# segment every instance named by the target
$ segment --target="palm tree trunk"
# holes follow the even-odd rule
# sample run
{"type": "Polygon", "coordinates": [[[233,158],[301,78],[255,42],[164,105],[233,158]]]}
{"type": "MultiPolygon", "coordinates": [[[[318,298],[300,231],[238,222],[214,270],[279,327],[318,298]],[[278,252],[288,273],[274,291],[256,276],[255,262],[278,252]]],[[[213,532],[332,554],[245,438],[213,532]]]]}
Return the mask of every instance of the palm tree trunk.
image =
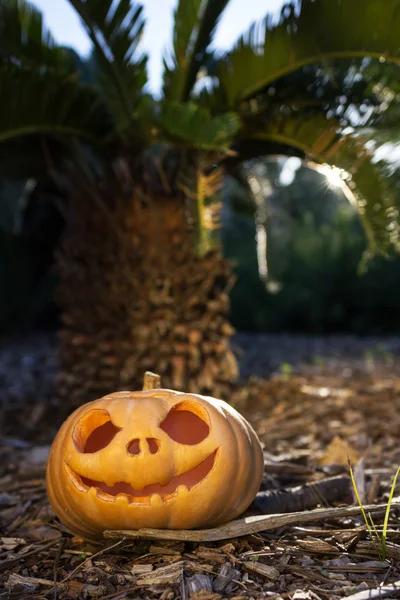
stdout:
{"type": "Polygon", "coordinates": [[[72,231],[63,240],[57,258],[60,279],[59,300],[62,311],[63,326],[60,332],[60,351],[61,371],[57,387],[69,408],[113,391],[125,389],[140,389],[144,371],[151,370],[162,374],[163,386],[190,392],[212,393],[217,396],[226,396],[237,373],[237,363],[228,345],[233,329],[228,320],[229,303],[228,290],[232,280],[231,266],[216,250],[201,258],[194,249],[193,232],[188,225],[181,202],[165,196],[140,202],[134,197],[129,206],[125,203],[108,218],[96,210],[79,216],[72,231]]]}

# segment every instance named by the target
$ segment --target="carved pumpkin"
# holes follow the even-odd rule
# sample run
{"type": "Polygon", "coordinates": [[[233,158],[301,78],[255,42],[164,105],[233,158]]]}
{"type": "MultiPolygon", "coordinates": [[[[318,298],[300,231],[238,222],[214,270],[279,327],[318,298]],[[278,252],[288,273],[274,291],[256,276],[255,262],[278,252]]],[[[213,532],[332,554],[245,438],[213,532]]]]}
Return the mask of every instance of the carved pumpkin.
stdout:
{"type": "Polygon", "coordinates": [[[235,518],[249,506],[258,490],[262,478],[263,466],[262,450],[257,436],[247,421],[234,409],[225,402],[213,398],[161,389],[153,389],[139,392],[116,392],[80,407],[63,423],[52,445],[47,467],[47,490],[52,505],[56,513],[71,531],[89,539],[98,537],[105,529],[136,529],[146,527],[178,529],[215,526],[235,518]]]}

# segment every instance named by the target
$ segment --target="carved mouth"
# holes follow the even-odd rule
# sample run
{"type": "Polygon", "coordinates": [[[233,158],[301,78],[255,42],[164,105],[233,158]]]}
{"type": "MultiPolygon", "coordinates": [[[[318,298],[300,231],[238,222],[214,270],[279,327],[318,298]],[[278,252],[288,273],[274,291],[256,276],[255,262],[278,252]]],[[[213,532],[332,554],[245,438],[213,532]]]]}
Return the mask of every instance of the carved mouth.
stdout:
{"type": "Polygon", "coordinates": [[[87,492],[92,488],[96,488],[96,493],[99,498],[108,501],[115,501],[116,497],[121,496],[125,497],[129,503],[143,503],[148,504],[162,500],[166,500],[177,494],[188,492],[202,481],[209,473],[213,468],[218,450],[217,449],[202,462],[192,469],[174,477],[165,485],[157,483],[149,485],[140,490],[133,488],[128,482],[118,482],[112,486],[108,486],[106,483],[88,478],[75,472],[65,463],[65,468],[72,482],[80,491],[87,492]]]}

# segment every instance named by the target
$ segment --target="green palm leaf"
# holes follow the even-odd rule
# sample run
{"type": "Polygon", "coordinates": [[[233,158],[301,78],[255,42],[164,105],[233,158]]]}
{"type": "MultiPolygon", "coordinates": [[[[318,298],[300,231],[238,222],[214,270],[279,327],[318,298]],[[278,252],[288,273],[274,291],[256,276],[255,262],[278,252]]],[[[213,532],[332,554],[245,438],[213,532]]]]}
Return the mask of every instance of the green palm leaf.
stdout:
{"type": "Polygon", "coordinates": [[[19,137],[34,134],[47,134],[60,137],[73,136],[92,142],[98,142],[105,139],[113,132],[113,122],[107,108],[92,87],[76,83],[73,77],[65,78],[55,73],[48,72],[40,74],[33,70],[20,68],[5,62],[0,68],[0,143],[19,137]]]}
{"type": "Polygon", "coordinates": [[[169,102],[163,104],[163,108],[158,120],[158,124],[167,140],[174,142],[178,145],[187,146],[198,149],[211,151],[229,152],[233,139],[239,128],[239,121],[237,117],[234,113],[228,113],[213,118],[208,111],[193,103],[187,103],[169,102]]]}
{"type": "Polygon", "coordinates": [[[205,59],[207,49],[212,39],[213,33],[220,17],[229,0],[179,0],[178,6],[175,12],[173,49],[172,67],[164,63],[164,95],[168,100],[179,101],[184,101],[188,100],[200,69],[205,59]]]}
{"type": "Polygon", "coordinates": [[[79,14],[88,33],[93,43],[98,65],[102,75],[102,85],[104,94],[112,107],[119,129],[128,129],[135,119],[135,112],[142,96],[142,89],[147,80],[146,69],[147,58],[137,54],[137,48],[142,36],[144,25],[144,20],[142,16],[142,6],[133,4],[130,0],[120,0],[117,4],[112,0],[68,0],[79,14]]]}
{"type": "Polygon", "coordinates": [[[395,180],[389,176],[390,166],[383,160],[378,162],[375,156],[376,147],[371,148],[371,137],[360,132],[355,132],[344,137],[345,143],[340,141],[328,151],[327,157],[330,162],[346,170],[352,178],[349,184],[354,195],[357,208],[363,223],[369,246],[369,255],[373,257],[379,254],[386,255],[400,252],[400,227],[399,223],[400,195],[395,180]]]}
{"type": "Polygon", "coordinates": [[[0,58],[10,58],[24,61],[24,64],[32,64],[55,69],[69,71],[73,70],[73,63],[68,52],[64,48],[57,47],[49,31],[45,28],[41,12],[29,3],[19,0],[0,0],[0,58]]]}
{"type": "Polygon", "coordinates": [[[230,107],[235,108],[238,103],[255,95],[277,79],[308,64],[321,62],[330,58],[345,58],[370,56],[400,63],[400,49],[398,39],[398,33],[400,29],[400,0],[379,0],[379,2],[360,0],[302,0],[300,10],[296,1],[290,0],[282,9],[280,20],[275,24],[272,17],[267,17],[264,24],[253,25],[249,32],[240,38],[235,47],[220,63],[218,71],[219,80],[225,91],[230,107]]]}
{"type": "Polygon", "coordinates": [[[387,176],[384,163],[377,164],[374,153],[366,142],[371,142],[371,137],[351,129],[347,134],[337,119],[328,119],[322,110],[308,110],[286,115],[282,113],[274,118],[263,119],[259,118],[252,123],[248,118],[241,133],[242,138],[237,151],[244,157],[272,154],[297,154],[319,163],[331,165],[343,170],[351,179],[343,182],[343,187],[361,218],[368,241],[370,255],[383,254],[400,251],[400,235],[399,228],[396,224],[400,200],[399,194],[387,176]]]}

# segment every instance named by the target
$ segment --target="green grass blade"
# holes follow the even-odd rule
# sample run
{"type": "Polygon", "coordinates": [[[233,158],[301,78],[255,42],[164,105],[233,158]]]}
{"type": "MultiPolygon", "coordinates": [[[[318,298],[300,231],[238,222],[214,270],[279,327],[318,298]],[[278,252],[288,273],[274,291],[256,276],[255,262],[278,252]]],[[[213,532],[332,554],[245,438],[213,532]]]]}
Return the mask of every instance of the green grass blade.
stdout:
{"type": "Polygon", "coordinates": [[[380,548],[377,543],[376,545],[379,556],[381,560],[384,560],[383,540],[379,534],[376,527],[371,514],[369,513],[368,512],[368,517],[372,528],[379,543],[380,543],[380,548]]]}
{"type": "Polygon", "coordinates": [[[367,529],[372,541],[376,546],[378,551],[378,555],[381,556],[381,552],[379,547],[376,543],[374,532],[379,543],[383,546],[382,541],[377,531],[372,519],[371,515],[369,515],[370,519],[372,523],[372,529],[368,517],[364,509],[364,507],[359,494],[353,471],[349,458],[348,460],[348,464],[352,483],[354,491],[362,513],[367,529]]]}
{"type": "Polygon", "coordinates": [[[400,467],[399,467],[394,478],[391,489],[387,506],[385,514],[383,530],[382,535],[382,554],[383,560],[386,560],[387,554],[387,547],[386,543],[388,523],[390,510],[398,477],[400,472],[400,467]]]}

